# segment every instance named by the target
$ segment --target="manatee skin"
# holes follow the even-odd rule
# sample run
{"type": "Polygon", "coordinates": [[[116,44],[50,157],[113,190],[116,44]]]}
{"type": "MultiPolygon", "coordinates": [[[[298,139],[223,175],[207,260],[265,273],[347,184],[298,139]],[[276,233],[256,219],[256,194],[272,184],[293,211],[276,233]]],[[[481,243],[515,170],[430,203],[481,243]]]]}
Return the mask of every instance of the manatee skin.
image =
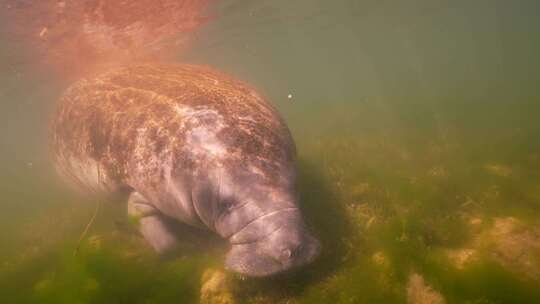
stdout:
{"type": "Polygon", "coordinates": [[[229,241],[232,246],[226,258],[226,268],[248,276],[267,276],[310,263],[320,252],[320,244],[306,229],[297,205],[295,153],[295,146],[287,126],[273,107],[251,87],[222,73],[204,66],[147,64],[121,68],[108,72],[92,79],[83,79],[67,89],[60,102],[52,124],[52,151],[58,171],[68,180],[84,189],[108,193],[130,191],[129,214],[142,217],[140,230],[157,252],[163,252],[173,247],[175,235],[166,228],[166,221],[174,220],[213,231],[229,241]]]}

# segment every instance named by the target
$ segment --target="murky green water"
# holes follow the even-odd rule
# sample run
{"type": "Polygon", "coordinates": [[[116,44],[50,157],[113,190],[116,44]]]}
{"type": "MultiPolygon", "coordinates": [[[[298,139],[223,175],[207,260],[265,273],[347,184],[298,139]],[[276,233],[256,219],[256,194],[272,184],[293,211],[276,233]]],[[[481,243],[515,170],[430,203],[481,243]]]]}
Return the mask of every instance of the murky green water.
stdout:
{"type": "MultiPolygon", "coordinates": [[[[279,108],[289,124],[298,146],[302,207],[309,224],[323,242],[323,254],[315,264],[295,274],[266,280],[242,280],[231,276],[229,286],[236,303],[540,303],[540,107],[540,34],[540,6],[534,1],[279,1],[222,1],[212,8],[217,18],[198,32],[194,46],[177,61],[209,64],[256,85],[279,108]]],[[[81,198],[66,192],[54,178],[46,153],[47,119],[55,99],[60,95],[64,85],[32,73],[18,55],[17,43],[7,39],[1,43],[0,98],[0,303],[197,303],[201,296],[202,273],[221,268],[223,248],[193,248],[186,243],[186,252],[176,259],[163,261],[154,255],[126,223],[122,202],[108,202],[100,211],[97,221],[74,256],[80,234],[94,212],[96,197],[81,198]]]]}

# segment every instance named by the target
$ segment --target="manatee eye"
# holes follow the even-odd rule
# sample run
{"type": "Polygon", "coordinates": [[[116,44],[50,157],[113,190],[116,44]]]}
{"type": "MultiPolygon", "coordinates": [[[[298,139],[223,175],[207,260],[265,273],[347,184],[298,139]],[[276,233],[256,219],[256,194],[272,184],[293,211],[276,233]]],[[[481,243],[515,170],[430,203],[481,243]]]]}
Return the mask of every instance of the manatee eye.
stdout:
{"type": "Polygon", "coordinates": [[[229,198],[222,201],[222,208],[225,213],[230,213],[234,207],[234,202],[233,200],[229,198]]]}

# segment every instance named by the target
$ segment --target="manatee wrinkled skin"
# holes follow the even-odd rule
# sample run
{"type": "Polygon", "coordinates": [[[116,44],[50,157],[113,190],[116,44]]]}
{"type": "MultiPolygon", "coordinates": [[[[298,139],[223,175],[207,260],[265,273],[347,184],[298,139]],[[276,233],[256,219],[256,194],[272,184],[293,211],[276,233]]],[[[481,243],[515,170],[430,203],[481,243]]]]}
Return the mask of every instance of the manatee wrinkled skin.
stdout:
{"type": "Polygon", "coordinates": [[[320,244],[306,229],[297,205],[295,153],[294,143],[287,127],[275,109],[251,87],[211,68],[192,65],[168,65],[148,64],[121,68],[108,72],[93,79],[84,79],[71,86],[62,97],[52,124],[52,151],[58,171],[67,179],[84,189],[107,193],[129,191],[128,213],[139,218],[140,231],[153,248],[161,254],[172,249],[179,237],[167,225],[171,220],[211,230],[228,240],[232,246],[226,258],[226,268],[248,276],[267,276],[310,263],[319,254],[320,244]]]}

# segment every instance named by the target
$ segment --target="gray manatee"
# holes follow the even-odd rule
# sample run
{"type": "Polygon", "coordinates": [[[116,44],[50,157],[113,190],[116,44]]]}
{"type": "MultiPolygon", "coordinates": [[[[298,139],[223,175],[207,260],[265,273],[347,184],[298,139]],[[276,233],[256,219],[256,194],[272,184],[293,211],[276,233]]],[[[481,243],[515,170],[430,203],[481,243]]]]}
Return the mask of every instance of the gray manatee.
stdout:
{"type": "Polygon", "coordinates": [[[129,192],[128,213],[139,218],[139,229],[144,237],[157,252],[164,253],[174,248],[180,236],[174,233],[167,223],[172,220],[213,231],[229,241],[231,248],[226,257],[226,268],[244,275],[257,277],[271,275],[313,262],[320,250],[320,244],[307,230],[297,204],[295,146],[287,126],[273,107],[251,87],[222,73],[204,66],[147,64],[116,69],[91,79],[83,79],[68,88],[61,99],[52,124],[51,148],[57,169],[63,177],[84,189],[105,193],[129,192]]]}

